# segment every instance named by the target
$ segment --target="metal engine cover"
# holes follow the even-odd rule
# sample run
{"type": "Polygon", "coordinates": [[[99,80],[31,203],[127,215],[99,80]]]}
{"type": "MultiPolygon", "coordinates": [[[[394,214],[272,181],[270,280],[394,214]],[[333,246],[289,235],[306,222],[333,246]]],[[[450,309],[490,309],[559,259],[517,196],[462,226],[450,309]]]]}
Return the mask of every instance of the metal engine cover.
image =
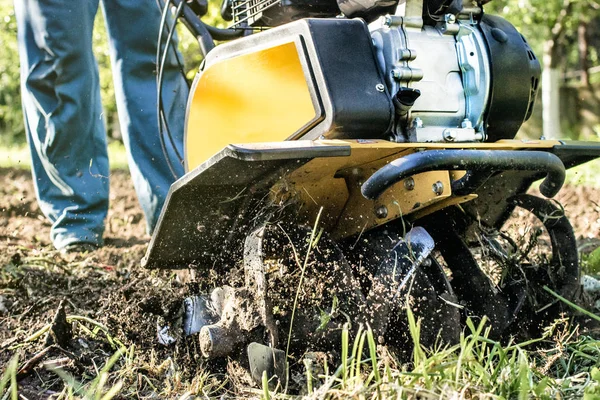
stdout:
{"type": "Polygon", "coordinates": [[[472,14],[446,15],[443,20],[434,25],[426,25],[419,14],[386,16],[370,24],[370,28],[380,67],[384,72],[386,82],[391,93],[395,96],[397,119],[393,140],[401,142],[478,142],[513,138],[523,122],[530,117],[537,90],[540,72],[539,63],[525,40],[510,23],[499,17],[484,16],[480,19],[472,14]],[[413,103],[402,109],[401,90],[420,94],[413,103]]]}
{"type": "Polygon", "coordinates": [[[465,141],[482,141],[485,136],[484,115],[491,89],[490,62],[483,37],[475,26],[457,21],[447,29],[424,25],[421,18],[409,19],[398,17],[388,17],[371,24],[372,35],[380,65],[385,70],[386,81],[392,93],[397,93],[402,88],[410,88],[420,91],[420,95],[405,116],[401,117],[400,128],[396,133],[399,141],[424,142],[465,141]]]}
{"type": "Polygon", "coordinates": [[[273,142],[302,139],[335,138],[380,138],[390,131],[394,120],[393,105],[385,84],[382,72],[377,65],[368,29],[364,21],[341,19],[305,19],[218,46],[206,56],[204,67],[196,76],[189,98],[185,132],[186,170],[191,171],[231,143],[273,142]]]}

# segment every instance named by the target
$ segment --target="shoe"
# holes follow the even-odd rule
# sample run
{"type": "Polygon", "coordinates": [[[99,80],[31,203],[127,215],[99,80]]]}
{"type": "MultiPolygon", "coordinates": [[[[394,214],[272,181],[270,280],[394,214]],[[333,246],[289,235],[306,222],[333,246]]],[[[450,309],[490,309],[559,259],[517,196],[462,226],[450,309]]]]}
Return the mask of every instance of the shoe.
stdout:
{"type": "Polygon", "coordinates": [[[60,253],[63,255],[79,253],[87,253],[92,252],[98,249],[100,247],[95,244],[87,242],[77,242],[68,245],[60,249],[60,253]]]}

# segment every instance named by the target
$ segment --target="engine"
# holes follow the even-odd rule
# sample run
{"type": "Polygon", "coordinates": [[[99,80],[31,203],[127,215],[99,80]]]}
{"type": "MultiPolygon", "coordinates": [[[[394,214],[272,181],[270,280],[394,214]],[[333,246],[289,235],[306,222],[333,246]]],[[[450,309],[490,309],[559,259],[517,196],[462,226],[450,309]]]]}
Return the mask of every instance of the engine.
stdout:
{"type": "Polygon", "coordinates": [[[368,22],[379,65],[384,74],[387,88],[392,95],[396,114],[394,127],[390,139],[401,142],[450,142],[495,140],[514,137],[521,124],[531,115],[540,75],[539,63],[523,37],[506,21],[498,17],[483,15],[482,0],[409,0],[405,2],[394,0],[323,0],[315,1],[295,0],[232,1],[233,15],[238,27],[244,20],[252,26],[276,26],[306,17],[320,18],[334,16],[341,11],[345,17],[364,19],[368,22]]]}
{"type": "Polygon", "coordinates": [[[510,23],[500,17],[484,15],[480,3],[466,0],[411,0],[399,5],[389,1],[339,0],[335,9],[344,11],[346,17],[324,18],[333,16],[332,1],[321,0],[308,7],[305,0],[265,1],[232,1],[235,29],[254,28],[265,25],[277,26],[222,45],[209,52],[194,84],[188,108],[186,148],[194,149],[192,159],[187,155],[188,168],[196,167],[230,143],[239,143],[309,139],[382,139],[398,142],[490,142],[514,137],[522,123],[531,116],[540,74],[539,63],[525,40],[510,23]]]}
{"type": "Polygon", "coordinates": [[[455,142],[492,141],[514,137],[522,123],[530,117],[532,111],[540,75],[539,63],[525,40],[510,23],[499,17],[481,15],[482,9],[476,6],[462,9],[456,15],[451,13],[429,20],[422,18],[420,9],[410,11],[401,6],[400,14],[383,17],[369,25],[380,68],[384,71],[387,86],[392,94],[397,117],[393,135],[394,141],[423,142],[455,142]]]}

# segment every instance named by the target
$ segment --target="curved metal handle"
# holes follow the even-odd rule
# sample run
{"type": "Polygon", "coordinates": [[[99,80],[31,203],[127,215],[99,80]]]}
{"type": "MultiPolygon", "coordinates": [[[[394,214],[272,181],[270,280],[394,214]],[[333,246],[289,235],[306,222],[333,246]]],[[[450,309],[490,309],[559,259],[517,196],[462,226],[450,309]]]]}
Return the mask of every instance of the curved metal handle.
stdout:
{"type": "MultiPolygon", "coordinates": [[[[565,179],[565,168],[560,158],[553,154],[544,151],[494,150],[429,150],[411,154],[394,160],[374,173],[361,187],[361,191],[364,197],[372,200],[377,198],[392,185],[405,178],[419,173],[443,170],[462,170],[482,172],[488,172],[513,170],[536,171],[546,173],[546,177],[540,186],[540,192],[547,197],[553,197],[561,188],[565,179]]],[[[460,179],[456,182],[460,188],[464,186],[460,179]]]]}

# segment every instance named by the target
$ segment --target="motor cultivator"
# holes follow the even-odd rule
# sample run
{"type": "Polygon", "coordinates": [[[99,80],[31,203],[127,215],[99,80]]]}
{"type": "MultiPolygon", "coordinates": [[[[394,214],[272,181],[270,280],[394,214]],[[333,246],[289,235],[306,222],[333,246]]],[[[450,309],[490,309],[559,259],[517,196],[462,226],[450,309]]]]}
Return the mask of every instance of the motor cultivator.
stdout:
{"type": "Polygon", "coordinates": [[[531,115],[539,81],[541,66],[524,38],[505,19],[484,14],[480,1],[461,0],[355,1],[248,0],[223,2],[222,14],[234,22],[230,29],[216,29],[200,22],[206,5],[198,1],[170,0],[207,53],[189,96],[185,140],[186,175],[173,185],[143,263],[148,268],[195,269],[204,295],[186,299],[185,333],[197,333],[201,351],[206,358],[226,357],[247,349],[252,375],[259,379],[264,371],[282,378],[287,354],[299,355],[307,349],[328,349],[337,344],[345,323],[355,332],[360,325],[370,327],[381,342],[400,349],[408,343],[407,308],[421,321],[423,343],[456,342],[466,318],[488,318],[494,338],[535,335],[560,312],[560,304],[542,288],[546,286],[567,298],[574,298],[579,288],[578,254],[573,231],[560,206],[550,200],[562,187],[567,169],[600,156],[598,144],[549,140],[513,140],[520,126],[531,115]],[[510,226],[516,211],[530,214],[540,227],[510,226]],[[538,197],[526,193],[535,181],[542,179],[538,197]],[[214,48],[212,39],[233,40],[214,48]]]}

